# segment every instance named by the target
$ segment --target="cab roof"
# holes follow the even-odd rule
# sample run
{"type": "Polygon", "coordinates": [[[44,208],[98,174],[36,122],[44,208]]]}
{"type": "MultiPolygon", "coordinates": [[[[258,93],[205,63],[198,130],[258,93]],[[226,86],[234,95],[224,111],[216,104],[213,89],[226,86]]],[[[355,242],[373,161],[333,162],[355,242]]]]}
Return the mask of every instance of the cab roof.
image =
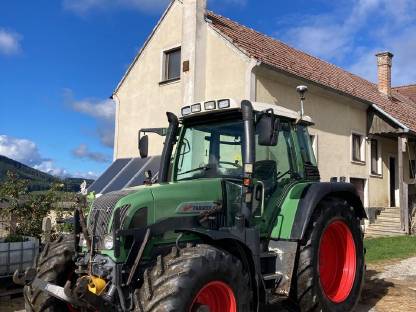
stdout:
{"type": "MultiPolygon", "coordinates": [[[[196,116],[200,116],[222,111],[228,111],[232,110],[241,109],[241,104],[242,100],[235,99],[229,98],[224,99],[208,100],[182,107],[180,111],[181,120],[196,116]],[[229,100],[229,105],[225,107],[225,103],[229,100]]],[[[274,115],[285,117],[289,119],[296,120],[301,120],[309,124],[313,124],[313,121],[311,117],[304,115],[301,119],[299,112],[277,105],[268,103],[256,102],[251,102],[254,111],[260,112],[266,110],[273,109],[274,115]]]]}

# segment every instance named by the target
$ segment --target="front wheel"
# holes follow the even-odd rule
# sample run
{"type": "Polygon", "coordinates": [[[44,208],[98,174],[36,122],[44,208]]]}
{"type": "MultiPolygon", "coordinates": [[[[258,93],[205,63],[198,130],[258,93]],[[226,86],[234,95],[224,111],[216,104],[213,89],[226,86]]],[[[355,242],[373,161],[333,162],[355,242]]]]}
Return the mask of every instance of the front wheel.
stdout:
{"type": "Polygon", "coordinates": [[[295,296],[301,311],[352,311],[355,307],[359,300],[364,278],[365,265],[364,258],[363,237],[360,226],[360,221],[356,216],[354,210],[346,201],[335,198],[330,198],[322,202],[312,217],[305,238],[305,243],[300,246],[297,271],[295,278],[295,296]]]}
{"type": "Polygon", "coordinates": [[[242,262],[229,253],[209,245],[199,245],[195,247],[189,247],[178,250],[174,247],[170,255],[165,257],[159,256],[154,267],[145,271],[141,288],[136,291],[136,304],[135,311],[140,312],[223,312],[250,312],[251,291],[249,287],[249,276],[244,272],[242,262]]]}
{"type": "MultiPolygon", "coordinates": [[[[75,252],[75,245],[73,235],[68,235],[66,236],[59,236],[57,240],[47,244],[42,252],[38,257],[36,261],[36,266],[37,272],[36,277],[53,284],[60,286],[64,286],[69,276],[71,276],[75,268],[75,265],[72,259],[75,252]]],[[[76,311],[71,305],[57,299],[44,292],[29,285],[30,286],[25,286],[23,291],[25,303],[25,308],[26,312],[64,312],[66,311],[71,312],[76,311]]]]}

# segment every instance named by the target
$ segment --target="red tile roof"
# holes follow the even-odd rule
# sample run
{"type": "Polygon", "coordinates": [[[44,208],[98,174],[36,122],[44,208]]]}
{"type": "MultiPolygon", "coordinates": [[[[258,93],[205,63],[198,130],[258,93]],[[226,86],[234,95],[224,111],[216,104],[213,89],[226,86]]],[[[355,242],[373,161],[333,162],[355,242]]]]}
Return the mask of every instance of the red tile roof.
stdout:
{"type": "Polygon", "coordinates": [[[414,85],[397,86],[399,87],[392,88],[397,91],[401,94],[407,97],[412,100],[416,105],[416,84],[412,84],[414,85]]]}
{"type": "Polygon", "coordinates": [[[212,23],[213,27],[230,41],[245,54],[261,62],[274,68],[330,88],[337,91],[376,105],[380,108],[403,124],[411,130],[416,132],[416,103],[406,94],[399,93],[397,89],[393,89],[391,99],[378,91],[377,85],[334,65],[296,49],[284,43],[240,24],[225,17],[219,15],[212,12],[208,12],[207,17],[212,23]]]}

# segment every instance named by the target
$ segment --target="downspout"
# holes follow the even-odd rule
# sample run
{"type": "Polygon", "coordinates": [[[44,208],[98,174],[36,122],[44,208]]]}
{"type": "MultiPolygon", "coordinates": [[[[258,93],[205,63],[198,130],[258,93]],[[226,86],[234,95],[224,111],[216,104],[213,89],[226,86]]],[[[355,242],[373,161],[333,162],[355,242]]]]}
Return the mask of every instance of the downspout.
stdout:
{"type": "Polygon", "coordinates": [[[114,162],[117,158],[118,150],[118,145],[119,125],[119,116],[120,104],[120,100],[118,96],[114,93],[110,96],[110,99],[114,100],[114,101],[116,105],[115,124],[114,136],[113,153],[113,160],[114,162]]]}

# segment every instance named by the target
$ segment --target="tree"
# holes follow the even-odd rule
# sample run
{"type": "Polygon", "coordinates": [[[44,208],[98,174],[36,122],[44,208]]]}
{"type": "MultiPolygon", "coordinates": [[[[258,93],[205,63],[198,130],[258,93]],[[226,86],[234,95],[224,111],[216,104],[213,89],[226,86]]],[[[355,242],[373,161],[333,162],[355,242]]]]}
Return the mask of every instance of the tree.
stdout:
{"type": "Polygon", "coordinates": [[[54,204],[60,199],[60,192],[62,185],[58,183],[54,183],[48,191],[44,192],[28,192],[28,181],[21,179],[14,173],[9,171],[5,181],[0,186],[0,201],[3,205],[0,206],[0,218],[10,220],[9,227],[9,231],[11,235],[20,235],[40,237],[42,230],[42,220],[50,211],[54,209],[54,204]]]}

